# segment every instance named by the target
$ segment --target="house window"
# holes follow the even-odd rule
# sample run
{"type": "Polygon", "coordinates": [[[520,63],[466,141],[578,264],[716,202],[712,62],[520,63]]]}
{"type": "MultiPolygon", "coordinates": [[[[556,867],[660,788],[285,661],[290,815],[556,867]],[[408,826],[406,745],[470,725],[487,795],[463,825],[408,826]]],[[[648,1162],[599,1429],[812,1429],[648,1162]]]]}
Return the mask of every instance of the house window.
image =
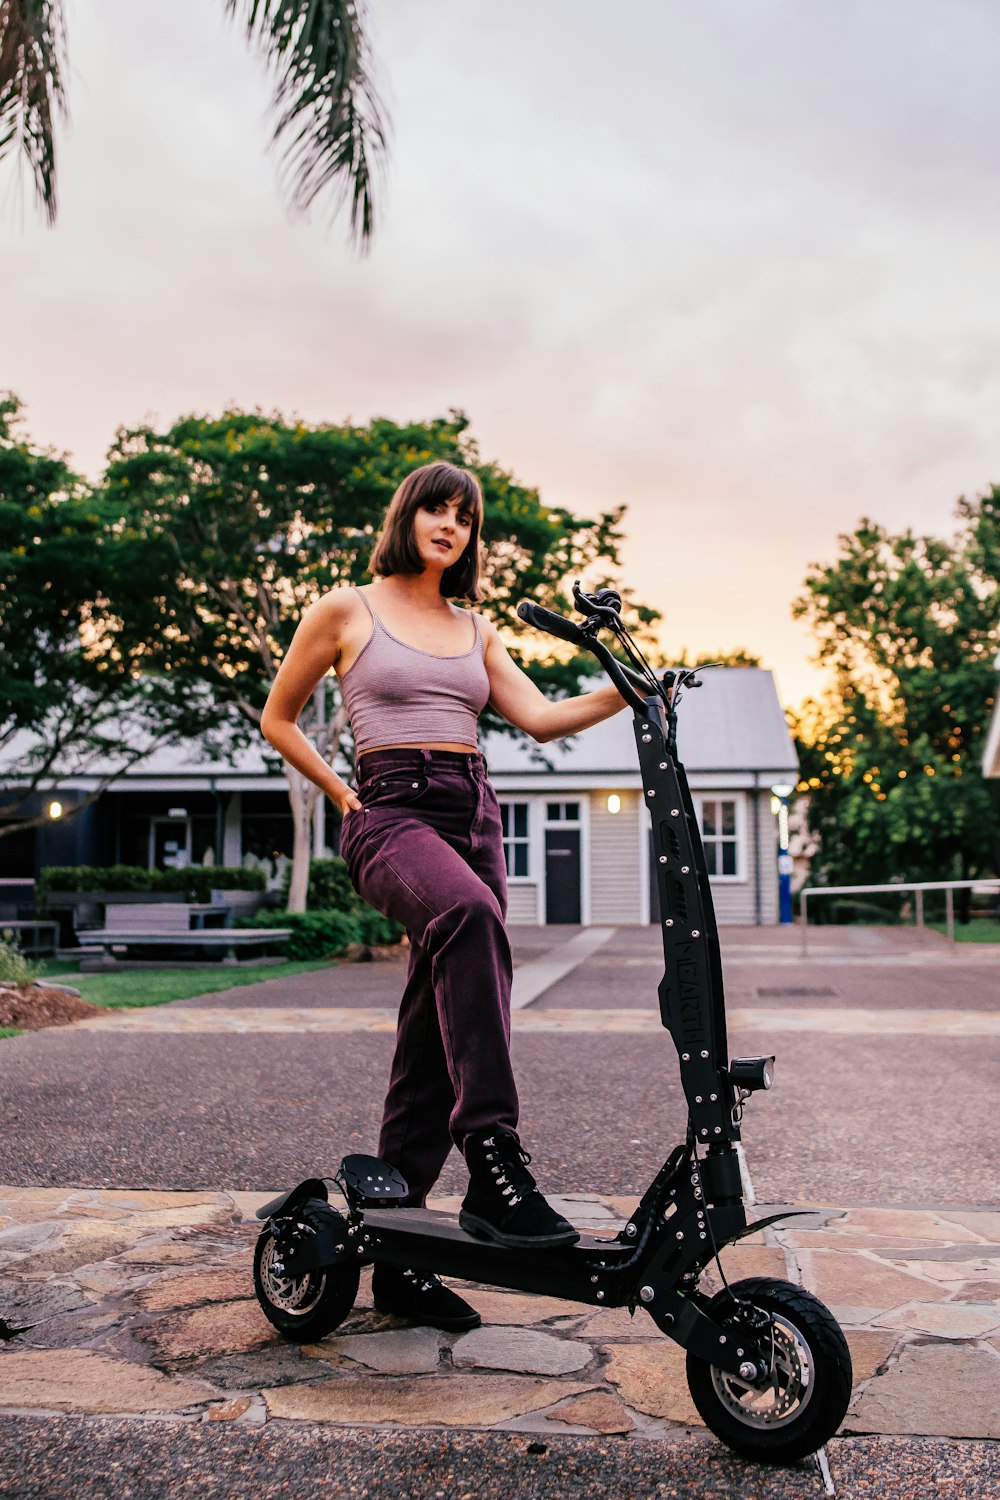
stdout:
{"type": "Polygon", "coordinates": [[[702,836],[708,875],[715,877],[739,878],[741,865],[739,827],[736,801],[732,799],[703,798],[700,802],[702,836]]]}
{"type": "Polygon", "coordinates": [[[510,879],[527,878],[530,872],[529,867],[529,803],[525,801],[502,801],[500,806],[507,874],[510,879]]]}
{"type": "Polygon", "coordinates": [[[546,804],[546,819],[547,823],[563,822],[578,823],[580,819],[580,804],[576,801],[569,802],[550,802],[546,804]]]}

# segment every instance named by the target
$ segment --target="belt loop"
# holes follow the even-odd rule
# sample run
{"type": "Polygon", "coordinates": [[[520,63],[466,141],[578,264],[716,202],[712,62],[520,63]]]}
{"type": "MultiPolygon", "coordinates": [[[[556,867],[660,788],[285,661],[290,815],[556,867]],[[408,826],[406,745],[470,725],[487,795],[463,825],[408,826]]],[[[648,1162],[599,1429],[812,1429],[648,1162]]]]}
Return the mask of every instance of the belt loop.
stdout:
{"type": "Polygon", "coordinates": [[[425,774],[429,774],[431,758],[431,752],[423,747],[420,751],[425,774]]]}

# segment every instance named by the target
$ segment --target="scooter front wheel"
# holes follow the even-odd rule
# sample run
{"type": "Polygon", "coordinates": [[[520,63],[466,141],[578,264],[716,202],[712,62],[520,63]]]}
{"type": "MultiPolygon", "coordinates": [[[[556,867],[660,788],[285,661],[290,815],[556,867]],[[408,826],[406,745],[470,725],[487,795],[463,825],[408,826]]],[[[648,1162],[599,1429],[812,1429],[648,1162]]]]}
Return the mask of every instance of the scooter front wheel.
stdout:
{"type": "MultiPolygon", "coordinates": [[[[351,1263],[311,1270],[299,1276],[292,1275],[284,1266],[281,1247],[268,1226],[258,1238],[254,1260],[254,1286],[262,1311],[274,1327],[288,1339],[302,1343],[317,1341],[341,1324],[353,1307],[359,1289],[360,1267],[351,1263]]],[[[299,1209],[304,1222],[308,1223],[308,1204],[299,1209]]]]}
{"type": "Polygon", "coordinates": [[[749,1383],[687,1352],[687,1378],[693,1402],[708,1427],[733,1450],[749,1458],[778,1463],[790,1463],[817,1451],[837,1431],[847,1410],[852,1390],[852,1358],[841,1328],[822,1301],[792,1283],[766,1278],[754,1278],[735,1283],[715,1296],[706,1311],[723,1326],[729,1326],[737,1333],[759,1321],[758,1337],[770,1354],[770,1369],[765,1381],[749,1383]]]}

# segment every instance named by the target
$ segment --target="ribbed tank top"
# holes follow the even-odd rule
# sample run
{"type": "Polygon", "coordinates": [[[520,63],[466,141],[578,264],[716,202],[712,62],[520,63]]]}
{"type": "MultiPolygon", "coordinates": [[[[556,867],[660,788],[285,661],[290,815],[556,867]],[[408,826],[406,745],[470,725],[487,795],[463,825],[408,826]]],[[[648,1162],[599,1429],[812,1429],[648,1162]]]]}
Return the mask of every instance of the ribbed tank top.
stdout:
{"type": "Polygon", "coordinates": [[[466,652],[453,656],[438,656],[401,642],[386,628],[360,590],[356,590],[372,617],[372,632],[351,667],[340,676],[342,694],[352,726],[357,753],[382,745],[449,743],[477,745],[477,717],[488,701],[490,688],[485,666],[482,634],[474,617],[475,641],[466,652]]]}

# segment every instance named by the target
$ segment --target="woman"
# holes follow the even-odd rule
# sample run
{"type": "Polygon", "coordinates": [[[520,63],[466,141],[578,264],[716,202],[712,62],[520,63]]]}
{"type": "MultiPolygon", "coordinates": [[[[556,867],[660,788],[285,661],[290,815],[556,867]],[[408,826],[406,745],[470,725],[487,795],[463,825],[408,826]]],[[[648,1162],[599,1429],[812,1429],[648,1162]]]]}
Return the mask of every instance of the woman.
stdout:
{"type": "MultiPolygon", "coordinates": [[[[354,885],[365,900],[406,927],[410,942],[409,970],[399,1013],[396,1048],[383,1116],[378,1155],[402,1172],[410,1188],[407,1204],[422,1206],[454,1143],[464,1155],[471,1175],[459,1222],[470,1232],[505,1245],[534,1248],[574,1243],[578,1234],[540,1195],[517,1135],[518,1099],[509,1057],[511,958],[505,927],[506,879],[500,812],[477,745],[477,716],[487,704],[541,743],[572,734],[607,719],[625,706],[613,686],[551,703],[512,660],[490,621],[449,601],[478,602],[483,495],[474,474],[441,461],[410,472],[393,497],[370,565],[375,585],[331,590],[304,613],[261,716],[262,733],[284,758],[321,788],[342,813],[341,847],[354,885]],[[338,777],[296,726],[299,713],[331,665],[338,674],[357,749],[357,791],[338,777]]],[[[435,1278],[376,1265],[372,1282],[376,1308],[447,1329],[477,1326],[479,1314],[435,1278]]]]}

